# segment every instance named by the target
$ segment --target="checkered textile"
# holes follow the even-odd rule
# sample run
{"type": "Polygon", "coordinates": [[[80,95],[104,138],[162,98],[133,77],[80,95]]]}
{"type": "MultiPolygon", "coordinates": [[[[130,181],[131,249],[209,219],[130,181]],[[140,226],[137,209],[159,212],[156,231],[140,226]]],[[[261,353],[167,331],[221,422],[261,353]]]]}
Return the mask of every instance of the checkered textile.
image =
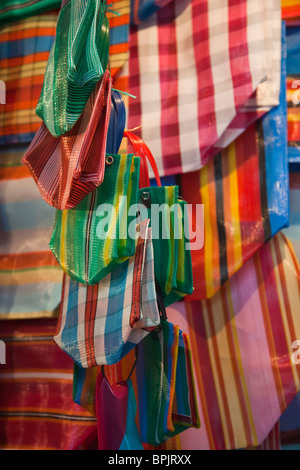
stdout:
{"type": "Polygon", "coordinates": [[[173,0],[140,25],[131,27],[129,73],[129,91],[138,98],[130,101],[128,128],[134,128],[141,125],[141,136],[154,153],[161,176],[191,171],[199,169],[222,148],[226,147],[254,121],[269,109],[279,103],[281,46],[281,9],[280,0],[243,0],[238,2],[231,0],[173,0]]]}
{"type": "Polygon", "coordinates": [[[160,317],[157,305],[154,276],[153,252],[149,220],[140,223],[140,232],[135,255],[115,269],[98,284],[93,286],[87,286],[76,282],[65,276],[63,287],[60,319],[58,327],[58,333],[55,337],[56,343],[79,365],[86,368],[104,364],[113,364],[118,362],[146,336],[150,330],[158,326],[160,322],[160,317]]]}

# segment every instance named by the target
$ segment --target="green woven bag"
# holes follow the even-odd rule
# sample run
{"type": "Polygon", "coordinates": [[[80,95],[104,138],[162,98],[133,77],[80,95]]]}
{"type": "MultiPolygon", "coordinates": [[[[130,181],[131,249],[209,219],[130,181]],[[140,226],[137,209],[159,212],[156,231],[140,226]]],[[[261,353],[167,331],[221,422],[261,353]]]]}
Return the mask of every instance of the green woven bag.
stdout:
{"type": "Polygon", "coordinates": [[[56,39],[49,56],[42,92],[36,110],[39,117],[43,120],[49,131],[53,136],[58,137],[70,130],[79,118],[94,88],[103,75],[107,67],[109,51],[109,22],[105,15],[107,2],[99,0],[69,0],[63,7],[59,15],[56,34],[56,39]]]}
{"type": "Polygon", "coordinates": [[[61,211],[57,209],[54,230],[50,243],[50,247],[62,268],[71,278],[85,284],[93,285],[99,282],[116,267],[135,253],[135,239],[127,236],[128,225],[136,220],[136,213],[127,217],[130,205],[137,205],[138,192],[140,159],[131,155],[110,155],[107,160],[104,180],[101,185],[84,199],[73,209],[61,211]],[[121,197],[127,195],[127,200],[121,197]],[[111,206],[115,210],[110,210],[111,206]]]}

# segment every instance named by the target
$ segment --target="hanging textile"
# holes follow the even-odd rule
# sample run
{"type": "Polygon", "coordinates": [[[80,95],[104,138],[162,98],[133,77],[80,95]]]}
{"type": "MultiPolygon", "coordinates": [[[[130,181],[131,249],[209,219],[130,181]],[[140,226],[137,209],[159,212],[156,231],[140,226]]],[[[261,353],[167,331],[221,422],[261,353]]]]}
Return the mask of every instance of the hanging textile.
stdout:
{"type": "Polygon", "coordinates": [[[287,27],[287,89],[288,111],[288,133],[289,155],[289,162],[300,162],[300,67],[299,63],[300,59],[300,26],[287,27]]]}
{"type": "Polygon", "coordinates": [[[6,98],[4,102],[0,98],[0,145],[9,144],[29,143],[33,138],[40,125],[40,120],[36,114],[35,110],[41,90],[48,58],[55,36],[55,30],[57,19],[57,13],[34,16],[11,25],[5,26],[0,29],[0,80],[4,82],[6,98]]]}
{"type": "Polygon", "coordinates": [[[300,1],[298,0],[281,0],[282,8],[282,17],[285,19],[300,17],[300,1]]]}
{"type": "Polygon", "coordinates": [[[102,182],[104,178],[106,151],[106,145],[111,109],[111,79],[108,69],[92,93],[79,119],[71,130],[57,139],[51,135],[44,123],[40,127],[24,157],[22,163],[28,166],[42,196],[48,204],[61,210],[74,208],[88,194],[98,187],[102,182]]]}
{"type": "Polygon", "coordinates": [[[129,91],[138,98],[130,101],[128,124],[129,129],[141,126],[141,136],[147,143],[155,156],[161,176],[192,171],[200,168],[221,149],[226,147],[254,121],[266,111],[279,104],[281,40],[281,16],[280,1],[245,0],[240,2],[224,2],[224,7],[207,0],[173,0],[140,25],[131,29],[129,71],[129,91]]]}
{"type": "Polygon", "coordinates": [[[48,11],[59,8],[61,4],[61,0],[2,0],[0,8],[0,26],[14,21],[18,21],[23,19],[29,17],[39,14],[43,12],[48,11]]]}
{"type": "Polygon", "coordinates": [[[180,436],[180,449],[224,449],[243,448],[260,445],[288,406],[300,390],[300,364],[293,364],[292,355],[295,351],[292,347],[293,342],[300,337],[300,320],[298,315],[300,298],[300,274],[299,265],[290,243],[282,234],[278,234],[266,245],[259,250],[222,288],[211,300],[179,303],[167,309],[169,320],[176,323],[190,335],[198,399],[201,426],[200,430],[188,430],[180,436]]]}
{"type": "Polygon", "coordinates": [[[57,320],[41,320],[1,322],[1,340],[5,340],[7,364],[0,366],[0,449],[37,450],[71,450],[76,449],[96,431],[96,420],[87,412],[72,402],[72,361],[55,345],[53,341],[57,320]]]}
{"type": "Polygon", "coordinates": [[[48,245],[52,233],[55,216],[55,210],[43,201],[28,169],[22,166],[21,160],[26,148],[22,146],[0,150],[0,286],[0,320],[8,319],[49,317],[58,316],[57,308],[60,302],[61,292],[62,272],[48,245]]]}
{"type": "Polygon", "coordinates": [[[285,235],[289,238],[293,245],[293,247],[299,260],[300,260],[300,171],[291,171],[289,176],[290,180],[290,226],[284,230],[285,235]]]}
{"type": "MultiPolygon", "coordinates": [[[[251,125],[243,134],[198,172],[189,173],[181,176],[181,188],[183,198],[193,205],[193,211],[196,215],[196,204],[203,204],[203,218],[199,218],[197,229],[197,237],[192,248],[193,275],[195,288],[192,299],[210,298],[267,240],[289,223],[289,209],[286,114],[285,83],[285,48],[283,45],[282,64],[283,69],[281,87],[280,104],[255,124],[251,125]]],[[[190,213],[190,220],[194,219],[190,213]]]]}

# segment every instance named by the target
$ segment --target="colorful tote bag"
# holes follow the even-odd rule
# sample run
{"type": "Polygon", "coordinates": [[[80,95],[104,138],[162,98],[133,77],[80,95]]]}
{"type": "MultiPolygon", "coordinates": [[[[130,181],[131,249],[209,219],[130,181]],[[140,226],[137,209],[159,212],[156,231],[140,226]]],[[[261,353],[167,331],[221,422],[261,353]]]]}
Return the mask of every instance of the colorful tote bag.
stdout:
{"type": "Polygon", "coordinates": [[[97,83],[102,77],[107,67],[109,50],[109,22],[105,15],[107,3],[101,0],[69,0],[62,8],[58,20],[56,32],[56,39],[51,51],[45,76],[43,88],[36,110],[38,116],[42,118],[49,131],[53,136],[58,137],[70,130],[77,121],[97,83]]]}
{"type": "Polygon", "coordinates": [[[151,231],[148,227],[149,221],[140,223],[139,234],[135,256],[117,267],[96,286],[86,286],[70,279],[65,276],[63,285],[61,309],[57,335],[55,337],[56,343],[79,365],[85,368],[100,365],[117,363],[147,335],[151,329],[156,328],[161,322],[156,299],[155,282],[153,267],[153,252],[151,238],[151,231]]]}
{"type": "Polygon", "coordinates": [[[60,137],[53,137],[43,123],[40,128],[22,160],[23,164],[29,168],[42,196],[48,204],[61,210],[73,208],[88,194],[102,183],[104,177],[106,148],[106,142],[110,116],[111,104],[111,79],[107,70],[101,82],[92,94],[85,107],[82,115],[72,129],[60,137]]]}
{"type": "Polygon", "coordinates": [[[39,14],[43,12],[52,10],[60,7],[61,3],[61,0],[2,0],[0,8],[0,25],[2,25],[16,21],[39,14]]]}
{"type": "Polygon", "coordinates": [[[0,399],[1,405],[0,450],[76,450],[90,436],[97,432],[97,420],[81,407],[72,402],[73,362],[53,341],[53,337],[57,324],[57,319],[28,319],[9,322],[2,322],[0,339],[6,342],[6,365],[0,365],[0,399]]]}
{"type": "Polygon", "coordinates": [[[133,386],[131,380],[123,381],[123,382],[111,385],[105,376],[99,374],[97,379],[96,398],[98,433],[98,440],[99,450],[143,450],[143,446],[141,440],[135,420],[137,409],[133,386]]]}
{"type": "MultiPolygon", "coordinates": [[[[289,223],[289,194],[288,183],[289,179],[287,155],[286,98],[285,83],[286,79],[285,68],[285,47],[283,44],[282,65],[282,77],[280,99],[280,104],[255,124],[251,125],[239,138],[198,172],[181,175],[182,197],[192,205],[193,215],[199,209],[200,216],[196,218],[196,230],[191,230],[193,274],[195,281],[195,288],[191,299],[196,300],[212,297],[230,277],[234,275],[249,258],[268,240],[289,223]]],[[[195,222],[194,216],[190,215],[190,221],[195,222]]]]}
{"type": "Polygon", "coordinates": [[[137,357],[136,372],[138,395],[140,432],[143,442],[156,446],[173,436],[192,427],[200,428],[196,399],[189,339],[178,327],[168,322],[162,321],[160,332],[154,331],[140,343],[137,349],[137,357]]]}
{"type": "MultiPolygon", "coordinates": [[[[50,51],[55,39],[55,31],[58,13],[53,13],[37,15],[9,25],[2,26],[0,30],[0,118],[0,145],[29,144],[40,126],[41,121],[37,115],[35,109],[42,89],[44,76],[50,51]]],[[[0,12],[0,22],[2,17],[0,12]]]]}
{"type": "Polygon", "coordinates": [[[128,224],[136,220],[136,212],[127,217],[130,206],[136,206],[138,195],[139,169],[139,158],[132,155],[109,155],[106,160],[105,178],[99,188],[91,193],[73,209],[62,211],[57,211],[55,225],[50,244],[51,249],[64,271],[73,279],[85,284],[95,285],[116,267],[135,253],[135,238],[128,234],[128,224]]]}
{"type": "Polygon", "coordinates": [[[188,236],[187,229],[188,225],[185,220],[187,213],[185,209],[185,202],[179,199],[178,194],[178,186],[161,186],[161,182],[155,160],[150,150],[142,140],[131,132],[126,131],[124,135],[129,141],[135,152],[141,159],[139,202],[142,208],[140,212],[142,218],[149,218],[151,221],[153,241],[155,274],[161,289],[165,304],[168,305],[182,297],[193,292],[193,284],[191,254],[186,248],[186,244],[188,236]],[[148,161],[150,163],[158,185],[150,187],[150,183],[148,167],[148,161]],[[164,263],[160,262],[164,258],[164,263]]]}

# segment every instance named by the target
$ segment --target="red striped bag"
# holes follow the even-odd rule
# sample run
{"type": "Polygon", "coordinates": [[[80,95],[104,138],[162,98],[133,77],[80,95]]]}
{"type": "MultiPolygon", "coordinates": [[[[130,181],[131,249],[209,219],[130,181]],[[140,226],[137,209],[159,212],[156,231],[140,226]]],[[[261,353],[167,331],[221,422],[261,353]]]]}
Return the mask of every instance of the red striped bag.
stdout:
{"type": "Polygon", "coordinates": [[[106,143],[111,107],[111,80],[109,71],[106,71],[105,75],[91,96],[80,118],[70,131],[58,138],[52,136],[44,123],[40,128],[22,160],[23,164],[29,168],[42,196],[48,204],[61,210],[73,208],[88,194],[100,185],[104,179],[106,143]]]}

